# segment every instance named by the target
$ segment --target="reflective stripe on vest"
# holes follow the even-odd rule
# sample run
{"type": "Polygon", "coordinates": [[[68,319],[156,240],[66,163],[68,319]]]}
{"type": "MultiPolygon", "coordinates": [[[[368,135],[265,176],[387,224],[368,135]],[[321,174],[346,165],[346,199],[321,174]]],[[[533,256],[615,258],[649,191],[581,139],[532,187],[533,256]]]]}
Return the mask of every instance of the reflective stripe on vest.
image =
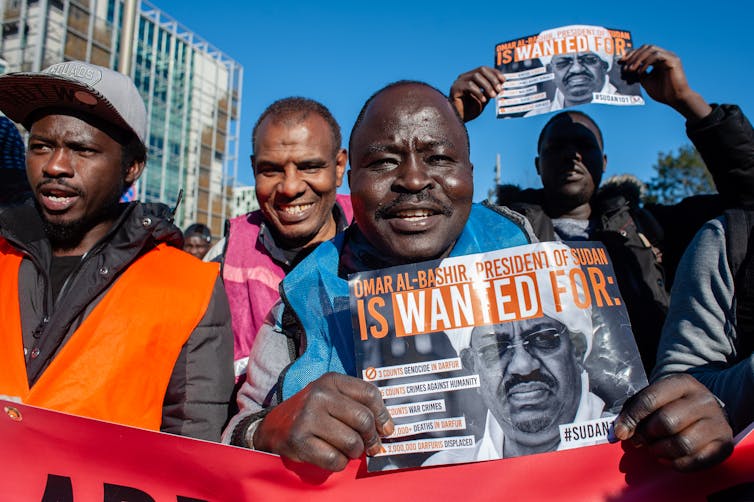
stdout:
{"type": "Polygon", "coordinates": [[[218,264],[202,263],[187,254],[163,244],[138,258],[118,278],[60,350],[33,386],[29,389],[23,353],[18,287],[18,276],[21,256],[0,238],[0,275],[3,279],[0,289],[0,354],[5,364],[0,376],[0,394],[20,397],[24,403],[97,419],[159,431],[165,393],[176,361],[181,349],[207,309],[218,273],[218,264]]]}

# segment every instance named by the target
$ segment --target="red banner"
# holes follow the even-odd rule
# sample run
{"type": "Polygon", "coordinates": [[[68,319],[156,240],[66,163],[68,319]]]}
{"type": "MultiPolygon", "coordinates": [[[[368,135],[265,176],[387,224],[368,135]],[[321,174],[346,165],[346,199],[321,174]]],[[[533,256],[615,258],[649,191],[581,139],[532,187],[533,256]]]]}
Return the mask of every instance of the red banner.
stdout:
{"type": "Polygon", "coordinates": [[[516,500],[603,501],[692,500],[737,500],[731,492],[754,494],[754,435],[749,435],[726,462],[715,468],[695,474],[680,474],[651,460],[640,450],[624,449],[619,445],[603,445],[488,462],[371,474],[366,473],[362,461],[354,461],[342,472],[328,475],[309,466],[293,464],[273,455],[95,421],[0,400],[0,500],[23,501],[195,501],[290,500],[312,502],[342,500],[378,501],[427,500],[498,500],[505,496],[516,500]]]}

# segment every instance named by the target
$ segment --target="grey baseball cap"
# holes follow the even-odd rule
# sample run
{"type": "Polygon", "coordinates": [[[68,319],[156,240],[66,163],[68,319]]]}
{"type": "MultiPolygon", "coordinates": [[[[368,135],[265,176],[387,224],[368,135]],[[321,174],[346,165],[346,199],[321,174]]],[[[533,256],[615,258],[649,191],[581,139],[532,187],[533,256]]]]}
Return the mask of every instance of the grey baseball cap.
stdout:
{"type": "Polygon", "coordinates": [[[31,125],[29,121],[35,111],[47,108],[68,108],[83,111],[136,135],[142,143],[146,146],[147,124],[146,109],[143,100],[131,79],[127,76],[107,68],[80,61],[69,61],[52,65],[40,72],[11,73],[0,76],[0,109],[6,116],[30,129],[31,125]]]}

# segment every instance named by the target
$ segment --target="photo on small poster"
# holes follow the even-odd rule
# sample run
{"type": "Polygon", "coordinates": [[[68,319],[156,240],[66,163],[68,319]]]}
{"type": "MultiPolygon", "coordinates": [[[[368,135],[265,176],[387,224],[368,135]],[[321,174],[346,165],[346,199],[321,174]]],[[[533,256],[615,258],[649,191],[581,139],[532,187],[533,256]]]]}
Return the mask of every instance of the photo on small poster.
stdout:
{"type": "Polygon", "coordinates": [[[617,61],[633,47],[630,31],[585,25],[572,25],[542,31],[538,34],[511,40],[497,44],[495,48],[495,67],[505,75],[503,90],[496,98],[496,114],[498,118],[528,117],[590,103],[624,106],[644,105],[639,83],[629,84],[621,75],[621,68],[617,61]]]}
{"type": "Polygon", "coordinates": [[[547,242],[349,275],[350,301],[358,375],[377,386],[396,424],[394,434],[382,440],[384,452],[366,459],[369,471],[461,463],[519,456],[606,443],[608,429],[626,399],[648,384],[607,252],[600,242],[547,242]]]}

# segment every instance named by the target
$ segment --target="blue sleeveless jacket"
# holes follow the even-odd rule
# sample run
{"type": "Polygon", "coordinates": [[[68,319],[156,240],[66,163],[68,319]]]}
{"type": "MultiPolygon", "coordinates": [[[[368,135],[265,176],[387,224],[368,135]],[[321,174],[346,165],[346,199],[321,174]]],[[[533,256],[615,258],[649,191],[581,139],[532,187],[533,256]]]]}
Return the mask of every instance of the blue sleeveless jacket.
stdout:
{"type": "MultiPolygon", "coordinates": [[[[306,334],[306,348],[302,356],[289,366],[281,377],[282,383],[282,398],[287,399],[327,372],[335,372],[356,376],[353,335],[349,302],[348,282],[337,275],[345,234],[341,232],[335,239],[321,244],[286,276],[281,285],[281,296],[288,306],[293,309],[306,334]]],[[[531,239],[519,223],[515,222],[508,216],[487,205],[473,204],[468,220],[450,255],[457,256],[496,250],[530,243],[531,239]]]]}

